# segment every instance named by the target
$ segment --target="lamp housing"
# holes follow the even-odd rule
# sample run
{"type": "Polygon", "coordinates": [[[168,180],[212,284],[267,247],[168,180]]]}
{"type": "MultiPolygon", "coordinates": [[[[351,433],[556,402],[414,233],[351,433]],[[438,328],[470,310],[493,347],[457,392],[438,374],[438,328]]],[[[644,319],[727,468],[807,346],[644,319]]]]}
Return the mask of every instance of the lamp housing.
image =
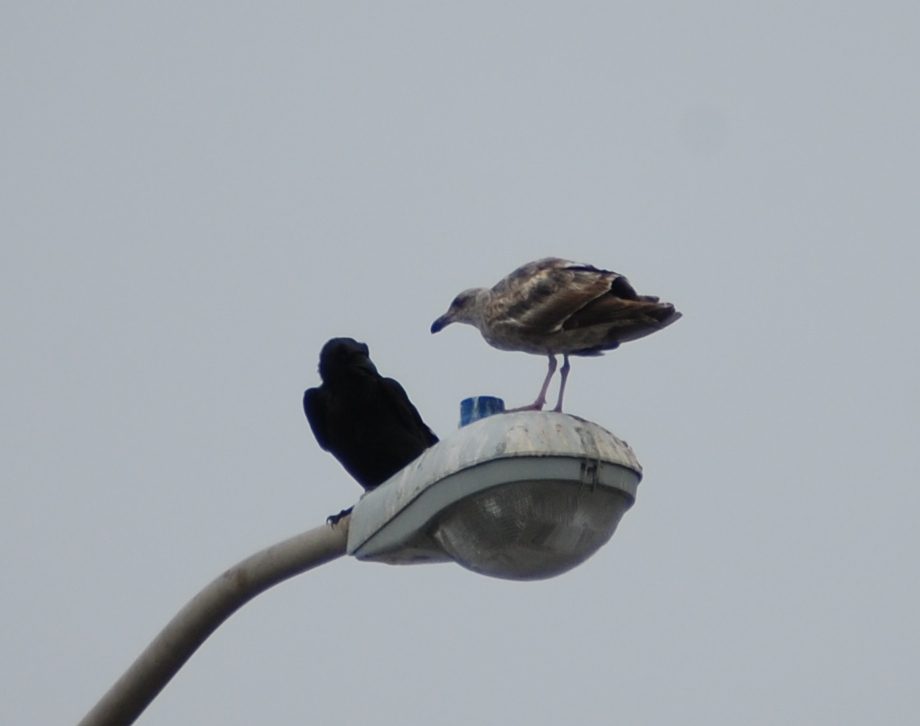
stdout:
{"type": "Polygon", "coordinates": [[[382,485],[366,493],[354,508],[349,529],[348,553],[359,559],[396,564],[454,561],[475,572],[500,578],[520,580],[544,579],[564,572],[586,560],[611,538],[623,514],[634,503],[642,469],[631,447],[597,424],[563,413],[527,411],[493,415],[464,427],[429,449],[382,485]]]}

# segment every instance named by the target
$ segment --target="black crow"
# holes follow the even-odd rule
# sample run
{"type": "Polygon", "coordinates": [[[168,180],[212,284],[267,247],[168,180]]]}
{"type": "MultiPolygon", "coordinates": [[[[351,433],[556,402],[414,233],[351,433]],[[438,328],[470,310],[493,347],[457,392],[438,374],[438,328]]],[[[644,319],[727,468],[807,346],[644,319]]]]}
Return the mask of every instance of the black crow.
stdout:
{"type": "MultiPolygon", "coordinates": [[[[305,391],[303,402],[305,414],[320,447],[332,454],[365,490],[373,489],[399,471],[439,440],[424,422],[401,385],[395,379],[382,377],[370,359],[368,346],[350,338],[333,338],[324,345],[320,354],[319,369],[322,385],[305,391]]],[[[328,518],[333,524],[350,512],[350,508],[328,518]]]]}

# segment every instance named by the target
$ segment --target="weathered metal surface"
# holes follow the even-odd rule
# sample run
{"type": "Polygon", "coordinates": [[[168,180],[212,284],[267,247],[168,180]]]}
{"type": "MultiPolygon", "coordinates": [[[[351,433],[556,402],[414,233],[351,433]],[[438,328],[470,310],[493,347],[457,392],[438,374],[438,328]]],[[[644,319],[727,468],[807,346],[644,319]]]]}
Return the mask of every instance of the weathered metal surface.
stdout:
{"type": "Polygon", "coordinates": [[[412,535],[416,541],[408,542],[409,532],[416,531],[443,506],[464,491],[481,489],[513,481],[536,480],[572,481],[594,486],[599,484],[618,489],[633,500],[641,473],[641,467],[634,453],[626,443],[596,424],[564,413],[528,411],[495,415],[470,424],[443,440],[378,488],[367,493],[355,507],[349,531],[348,553],[361,557],[371,550],[378,552],[409,545],[401,554],[387,561],[444,561],[446,557],[432,540],[424,535],[412,535]],[[376,537],[374,547],[365,546],[376,537]]]}

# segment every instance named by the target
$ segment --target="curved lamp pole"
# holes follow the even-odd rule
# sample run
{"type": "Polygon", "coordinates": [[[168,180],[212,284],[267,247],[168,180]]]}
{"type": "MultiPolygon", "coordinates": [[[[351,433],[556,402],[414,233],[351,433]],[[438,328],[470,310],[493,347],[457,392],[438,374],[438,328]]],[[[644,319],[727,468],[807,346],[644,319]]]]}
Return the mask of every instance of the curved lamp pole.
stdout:
{"type": "Polygon", "coordinates": [[[81,722],[78,726],[122,726],[132,723],[208,636],[243,604],[275,584],[348,553],[359,559],[394,564],[453,561],[477,573],[508,579],[529,580],[553,577],[582,563],[611,538],[623,514],[634,503],[642,468],[628,445],[598,425],[566,414],[528,411],[491,416],[463,428],[425,452],[388,481],[363,496],[350,515],[335,526],[324,525],[274,545],[240,562],[208,585],[179,612],[81,722]]]}
{"type": "Polygon", "coordinates": [[[335,526],[325,525],[292,537],[252,555],[226,571],[208,585],[183,607],[85,717],[79,722],[79,726],[122,726],[133,723],[210,634],[244,604],[273,585],[344,555],[349,521],[346,516],[335,526]]]}

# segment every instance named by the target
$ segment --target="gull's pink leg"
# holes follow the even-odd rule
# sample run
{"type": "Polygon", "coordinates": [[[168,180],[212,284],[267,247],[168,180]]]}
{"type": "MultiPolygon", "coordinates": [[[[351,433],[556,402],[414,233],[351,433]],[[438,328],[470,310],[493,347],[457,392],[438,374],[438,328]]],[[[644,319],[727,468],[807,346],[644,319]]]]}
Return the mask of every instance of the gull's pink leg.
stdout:
{"type": "Polygon", "coordinates": [[[506,409],[506,412],[510,412],[530,410],[542,410],[546,401],[546,395],[550,381],[556,369],[557,363],[556,359],[554,355],[548,355],[548,371],[536,400],[532,403],[518,408],[510,409],[506,409]]]}
{"type": "Polygon", "coordinates": [[[562,408],[562,404],[565,387],[570,367],[569,359],[568,355],[564,355],[564,362],[562,367],[560,370],[561,380],[558,399],[553,411],[557,412],[561,412],[562,408]]]}

